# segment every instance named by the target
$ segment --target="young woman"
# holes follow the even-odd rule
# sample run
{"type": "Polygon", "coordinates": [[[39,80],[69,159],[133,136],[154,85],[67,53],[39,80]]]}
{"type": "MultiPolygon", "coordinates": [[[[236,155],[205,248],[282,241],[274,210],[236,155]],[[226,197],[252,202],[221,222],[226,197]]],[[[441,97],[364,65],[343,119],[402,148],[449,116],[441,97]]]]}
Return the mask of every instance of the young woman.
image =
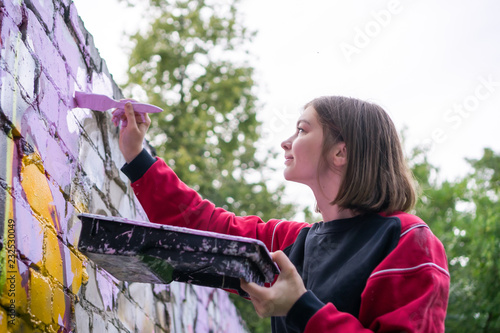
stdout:
{"type": "Polygon", "coordinates": [[[422,220],[406,212],[412,208],[416,200],[412,176],[406,164],[396,129],[385,111],[377,105],[356,99],[341,97],[320,97],[308,103],[298,120],[295,133],[282,143],[286,167],[284,173],[285,179],[308,185],[313,192],[323,221],[312,224],[278,220],[263,221],[255,216],[240,217],[215,206],[182,183],[162,159],[152,157],[141,146],[151,120],[135,116],[131,105],[127,104],[124,112],[129,124],[120,132],[120,148],[127,163],[121,170],[130,178],[135,193],[152,222],[186,227],[260,239],[265,243],[282,272],[275,283],[268,288],[241,281],[241,287],[249,294],[257,312],[261,317],[272,316],[272,332],[443,332],[449,289],[449,276],[446,256],[442,245],[422,220]]]}

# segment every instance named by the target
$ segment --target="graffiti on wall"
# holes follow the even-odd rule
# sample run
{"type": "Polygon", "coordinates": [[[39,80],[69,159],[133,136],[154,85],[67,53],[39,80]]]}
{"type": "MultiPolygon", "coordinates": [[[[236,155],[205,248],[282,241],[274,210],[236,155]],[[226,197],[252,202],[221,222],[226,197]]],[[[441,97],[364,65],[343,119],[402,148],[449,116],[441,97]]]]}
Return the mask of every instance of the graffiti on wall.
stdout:
{"type": "Polygon", "coordinates": [[[205,332],[209,330],[220,332],[244,332],[243,323],[224,291],[174,283],[171,288],[163,285],[131,284],[115,280],[76,250],[81,226],[76,214],[86,212],[107,215],[117,215],[143,220],[147,218],[134,196],[126,178],[118,169],[124,162],[118,147],[118,129],[112,125],[110,115],[76,107],[73,98],[75,90],[103,94],[118,99],[122,96],[93,43],[93,38],[85,29],[71,0],[0,0],[0,332],[63,332],[174,331],[205,332]]]}
{"type": "Polygon", "coordinates": [[[33,326],[48,331],[70,330],[72,325],[71,307],[85,277],[84,257],[72,246],[72,217],[74,213],[85,209],[85,203],[74,202],[70,199],[76,159],[71,148],[78,146],[78,134],[67,131],[68,113],[71,108],[69,86],[77,75],[64,59],[69,56],[61,51],[71,33],[70,27],[61,17],[45,20],[52,10],[66,10],[62,8],[44,8],[35,2],[27,4],[16,2],[2,2],[1,21],[0,85],[1,93],[0,176],[2,191],[0,206],[2,248],[0,254],[0,302],[3,308],[1,324],[13,331],[24,331],[33,326]]]}

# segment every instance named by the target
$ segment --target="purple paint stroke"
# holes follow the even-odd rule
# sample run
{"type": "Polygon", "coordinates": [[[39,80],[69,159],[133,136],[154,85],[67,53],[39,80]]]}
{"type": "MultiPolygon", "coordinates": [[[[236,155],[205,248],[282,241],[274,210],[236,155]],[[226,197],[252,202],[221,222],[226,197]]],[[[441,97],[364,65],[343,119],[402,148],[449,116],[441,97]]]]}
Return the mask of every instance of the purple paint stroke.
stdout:
{"type": "Polygon", "coordinates": [[[28,2],[29,6],[30,6],[29,9],[33,9],[36,14],[43,22],[47,27],[48,31],[52,31],[53,25],[53,21],[54,5],[51,1],[39,0],[32,0],[28,2]]]}
{"type": "Polygon", "coordinates": [[[96,280],[103,304],[106,311],[110,311],[113,310],[114,306],[113,304],[117,302],[117,296],[119,292],[118,288],[115,283],[111,277],[107,272],[97,269],[96,272],[96,280]]]}
{"type": "MultiPolygon", "coordinates": [[[[198,300],[196,308],[197,313],[196,318],[197,322],[196,323],[196,332],[208,332],[213,331],[213,322],[209,321],[208,310],[200,300],[198,300]]],[[[201,294],[205,296],[207,294],[203,292],[201,294]]],[[[197,294],[198,298],[200,297],[200,294],[197,294]]]]}
{"type": "Polygon", "coordinates": [[[38,19],[32,12],[28,10],[27,31],[27,46],[31,49],[33,57],[37,59],[39,63],[44,64],[41,67],[41,71],[46,74],[48,79],[54,86],[59,95],[63,99],[65,99],[70,86],[74,82],[68,76],[66,68],[66,63],[59,52],[59,49],[54,44],[52,40],[44,33],[40,33],[40,31],[44,31],[44,29],[39,22],[38,19]]]}
{"type": "MultiPolygon", "coordinates": [[[[43,231],[37,220],[33,217],[33,213],[29,207],[29,204],[23,202],[22,198],[16,198],[13,203],[16,225],[16,247],[20,254],[26,258],[30,264],[34,264],[36,266],[42,263],[43,255],[43,231]]],[[[20,194],[23,191],[21,185],[15,176],[13,180],[13,185],[20,194]]]]}
{"type": "Polygon", "coordinates": [[[69,29],[63,17],[57,15],[55,18],[53,34],[56,43],[57,43],[59,50],[66,60],[66,67],[68,74],[78,81],[78,68],[86,68],[85,60],[85,56],[80,50],[78,46],[75,42],[74,38],[69,29]]]}
{"type": "Polygon", "coordinates": [[[131,100],[116,101],[105,95],[86,93],[75,91],[75,102],[78,107],[91,109],[95,111],[106,111],[110,109],[115,108],[112,119],[115,126],[119,126],[121,121],[123,121],[122,126],[124,127],[127,125],[127,121],[124,117],[124,108],[126,103],[130,102],[133,106],[135,112],[139,113],[144,121],[144,113],[158,113],[163,111],[162,109],[156,106],[148,104],[136,102],[131,100]]]}
{"type": "Polygon", "coordinates": [[[69,25],[76,37],[76,41],[81,51],[84,60],[87,67],[91,69],[91,58],[85,36],[80,27],[80,18],[78,15],[76,7],[74,3],[72,2],[69,7],[69,25]]]}
{"type": "MultiPolygon", "coordinates": [[[[127,237],[128,235],[128,241],[126,242],[129,242],[132,236],[132,233],[134,232],[130,231],[125,231],[127,232],[123,232],[123,233],[116,236],[116,238],[118,238],[126,235],[127,237]]],[[[106,246],[109,244],[105,244],[106,246]]]]}
{"type": "Polygon", "coordinates": [[[64,286],[67,288],[71,288],[75,275],[72,269],[71,250],[66,246],[64,246],[63,249],[64,255],[63,259],[64,271],[63,269],[64,275],[64,286]]]}
{"type": "MultiPolygon", "coordinates": [[[[14,23],[18,26],[21,24],[22,20],[22,16],[21,5],[19,2],[13,1],[2,1],[2,7],[0,7],[0,16],[8,17],[13,20],[14,23]]],[[[1,42],[0,45],[1,47],[1,42]]]]}
{"type": "Polygon", "coordinates": [[[26,294],[28,295],[30,290],[29,282],[30,278],[30,271],[27,265],[26,266],[22,260],[17,260],[18,271],[20,276],[21,276],[21,285],[26,294]]]}

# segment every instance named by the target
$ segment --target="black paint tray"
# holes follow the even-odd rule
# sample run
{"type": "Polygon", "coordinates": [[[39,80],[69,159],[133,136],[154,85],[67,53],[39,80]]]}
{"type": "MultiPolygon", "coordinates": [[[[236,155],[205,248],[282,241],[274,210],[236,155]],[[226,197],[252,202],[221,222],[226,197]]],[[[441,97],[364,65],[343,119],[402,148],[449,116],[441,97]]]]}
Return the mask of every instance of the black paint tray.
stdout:
{"type": "Polygon", "coordinates": [[[125,219],[91,214],[79,214],[82,226],[78,247],[80,251],[102,268],[121,281],[167,284],[176,281],[211,287],[236,290],[241,296],[248,296],[240,287],[240,278],[262,285],[266,282],[272,282],[279,271],[264,244],[259,240],[210,232],[125,219]]]}

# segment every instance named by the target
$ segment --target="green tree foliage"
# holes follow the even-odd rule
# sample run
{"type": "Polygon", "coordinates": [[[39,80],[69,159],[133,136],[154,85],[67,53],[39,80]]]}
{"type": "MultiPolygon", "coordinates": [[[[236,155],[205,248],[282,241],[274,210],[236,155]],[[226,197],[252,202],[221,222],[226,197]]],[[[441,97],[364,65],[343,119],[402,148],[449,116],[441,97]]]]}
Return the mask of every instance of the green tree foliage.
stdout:
{"type": "MultiPolygon", "coordinates": [[[[273,218],[290,218],[294,212],[292,206],[280,202],[284,189],[283,185],[271,190],[267,187],[265,173],[270,175],[273,171],[265,165],[271,153],[261,161],[255,158],[260,123],[255,116],[258,106],[253,78],[253,69],[248,63],[248,53],[245,48],[255,34],[243,26],[237,9],[238,0],[191,1],[183,0],[176,1],[150,0],[148,10],[151,26],[142,33],[138,33],[130,38],[134,44],[129,61],[129,80],[125,88],[129,95],[139,91],[146,95],[148,102],[162,107],[165,111],[160,114],[152,115],[152,125],[148,133],[148,137],[157,154],[166,160],[183,181],[215,204],[239,215],[254,214],[266,220],[273,218]]],[[[258,318],[250,302],[235,295],[234,300],[251,332],[270,332],[270,320],[258,318]]]]}
{"type": "Polygon", "coordinates": [[[126,88],[130,91],[139,88],[146,93],[148,101],[163,108],[164,113],[152,115],[152,124],[148,135],[159,156],[163,157],[185,183],[193,187],[202,195],[216,204],[240,215],[255,214],[267,219],[272,218],[289,217],[293,214],[292,206],[280,204],[280,199],[283,193],[283,186],[270,192],[266,184],[265,172],[269,173],[264,160],[260,161],[255,158],[260,122],[256,119],[257,103],[252,68],[245,59],[244,47],[255,35],[242,26],[237,9],[238,1],[178,1],[150,1],[151,25],[147,31],[131,36],[135,46],[132,51],[129,62],[129,81],[126,88]],[[230,60],[237,58],[242,61],[230,60]]]}
{"type": "Polygon", "coordinates": [[[472,170],[468,175],[454,181],[438,182],[439,170],[427,162],[425,151],[415,149],[411,158],[414,172],[422,193],[415,212],[430,225],[436,235],[442,240],[447,252],[451,277],[450,295],[446,327],[449,332],[500,332],[500,207],[499,203],[500,187],[500,155],[496,154],[490,149],[485,149],[482,158],[475,160],[468,160],[472,170]]]}

